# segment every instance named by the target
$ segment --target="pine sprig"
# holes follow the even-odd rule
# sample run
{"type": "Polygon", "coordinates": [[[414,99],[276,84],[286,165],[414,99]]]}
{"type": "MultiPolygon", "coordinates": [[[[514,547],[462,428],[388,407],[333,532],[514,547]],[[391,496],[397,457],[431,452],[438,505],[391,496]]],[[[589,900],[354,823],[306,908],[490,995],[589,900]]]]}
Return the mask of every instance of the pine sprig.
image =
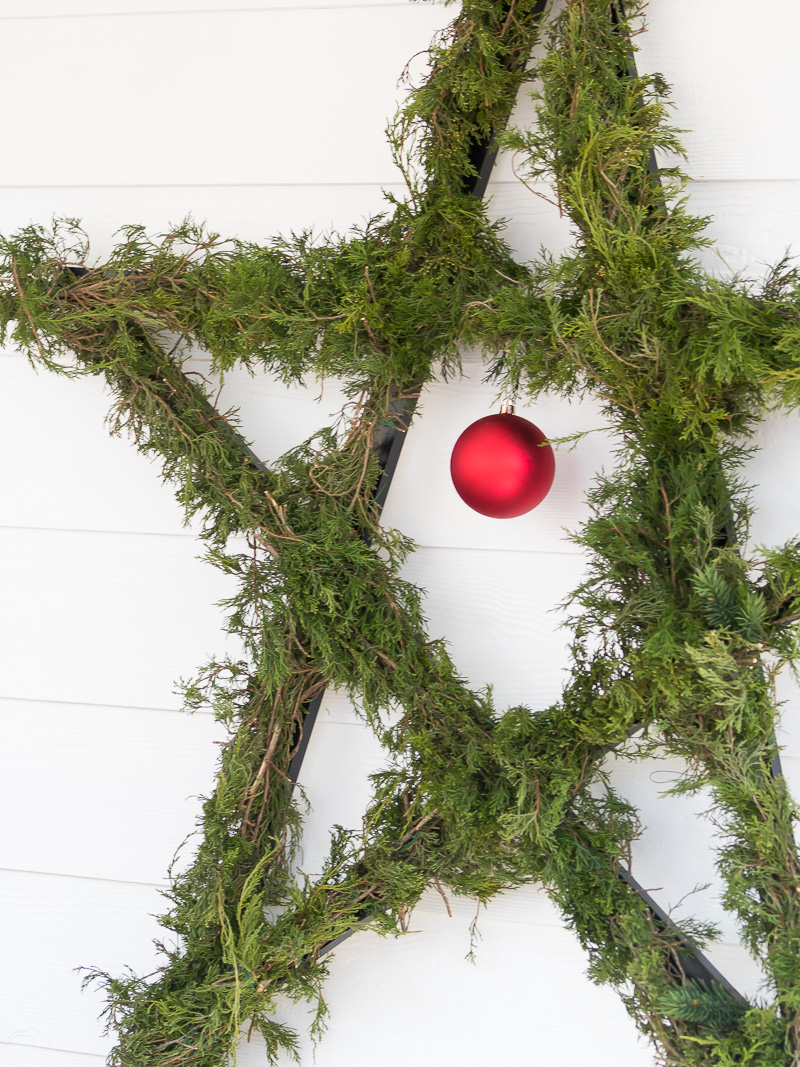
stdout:
{"type": "Polygon", "coordinates": [[[745,1001],[735,999],[729,992],[720,985],[689,979],[684,985],[677,986],[661,1000],[664,1013],[676,1019],[716,1029],[724,1029],[738,1023],[750,1008],[745,1001]]]}

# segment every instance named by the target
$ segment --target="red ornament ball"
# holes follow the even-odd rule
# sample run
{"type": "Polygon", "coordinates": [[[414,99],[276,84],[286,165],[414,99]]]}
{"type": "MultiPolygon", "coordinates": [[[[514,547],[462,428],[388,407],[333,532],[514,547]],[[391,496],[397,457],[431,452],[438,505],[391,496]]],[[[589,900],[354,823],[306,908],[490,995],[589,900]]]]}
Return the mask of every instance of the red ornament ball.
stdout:
{"type": "Polygon", "coordinates": [[[494,518],[508,518],[522,515],[537,506],[547,494],[553,482],[555,471],[554,453],[542,431],[527,419],[505,412],[482,418],[468,427],[457,440],[451,457],[451,476],[457,492],[464,502],[476,512],[494,518]]]}

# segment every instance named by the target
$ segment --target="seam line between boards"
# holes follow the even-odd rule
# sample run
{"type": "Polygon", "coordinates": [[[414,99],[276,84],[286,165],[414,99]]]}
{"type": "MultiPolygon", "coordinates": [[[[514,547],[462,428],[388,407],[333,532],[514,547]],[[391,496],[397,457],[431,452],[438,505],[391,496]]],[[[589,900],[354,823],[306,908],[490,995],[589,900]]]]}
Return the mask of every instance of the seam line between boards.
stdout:
{"type": "MultiPolygon", "coordinates": [[[[168,888],[169,882],[158,883],[96,877],[87,875],[79,875],[57,872],[33,871],[25,869],[7,868],[0,868],[0,873],[17,873],[45,877],[67,878],[78,881],[89,881],[114,884],[137,886],[159,889],[168,888]]],[[[563,923],[559,922],[548,923],[531,920],[504,917],[499,915],[493,916],[484,914],[478,918],[491,922],[503,922],[518,926],[522,925],[559,930],[566,929],[563,923]]],[[[731,947],[742,947],[740,943],[720,940],[712,943],[712,946],[723,945],[731,947]]],[[[445,914],[444,908],[441,914],[445,914]]],[[[530,883],[534,885],[539,883],[530,883]]]]}
{"type": "Polygon", "coordinates": [[[41,1050],[48,1052],[50,1051],[95,1059],[104,1064],[106,1063],[106,1057],[101,1054],[87,1052],[80,1050],[74,1050],[51,1046],[46,1046],[25,1042],[20,1042],[4,1040],[0,1040],[0,1047],[5,1046],[21,1048],[29,1048],[41,1050]]]}
{"type": "MultiPolygon", "coordinates": [[[[184,717],[202,716],[208,718],[213,718],[213,712],[209,709],[198,709],[192,712],[188,712],[182,708],[167,708],[151,706],[142,706],[120,705],[112,703],[101,703],[89,701],[76,701],[58,700],[39,697],[5,696],[0,694],[0,702],[17,702],[72,707],[139,712],[150,712],[186,716],[184,717]]],[[[320,720],[325,723],[344,725],[360,725],[365,721],[361,719],[355,723],[350,719],[332,718],[327,716],[320,720]]]]}
{"type": "Polygon", "coordinates": [[[110,535],[115,535],[141,537],[162,537],[166,538],[195,539],[203,543],[199,534],[185,533],[175,533],[155,531],[122,530],[104,529],[92,529],[81,527],[75,528],[53,527],[23,526],[0,524],[0,530],[27,532],[37,532],[67,534],[110,535]]]}
{"type": "MultiPolygon", "coordinates": [[[[80,183],[49,184],[33,183],[0,184],[0,190],[48,190],[147,189],[157,190],[172,189],[258,189],[285,188],[296,189],[337,188],[405,188],[404,183],[394,180],[375,180],[362,182],[349,181],[335,182],[272,182],[146,183],[102,183],[98,184],[80,183]]],[[[687,187],[720,184],[800,184],[800,176],[794,177],[761,177],[697,178],[688,180],[687,187]]],[[[522,183],[509,179],[502,179],[491,183],[487,196],[491,198],[492,189],[516,187],[522,183]]],[[[534,183],[533,188],[548,188],[544,183],[534,183]]]]}
{"type": "MultiPolygon", "coordinates": [[[[38,532],[58,534],[75,534],[88,535],[167,538],[193,539],[197,541],[200,548],[204,543],[199,534],[187,533],[164,533],[156,531],[141,531],[73,528],[0,525],[0,533],[4,530],[24,532],[38,532]]],[[[529,557],[546,556],[563,556],[568,558],[581,557],[581,551],[568,549],[536,549],[440,544],[433,545],[415,541],[414,552],[421,550],[435,552],[445,551],[452,552],[513,553],[529,557]]],[[[413,552],[408,559],[413,559],[413,552]]]]}
{"type": "MultiPolygon", "coordinates": [[[[4,696],[0,694],[0,702],[18,702],[71,707],[79,707],[99,709],[110,709],[136,712],[140,711],[180,715],[188,717],[197,715],[209,717],[214,714],[209,710],[199,709],[190,713],[181,708],[168,708],[149,706],[118,705],[111,703],[100,703],[88,701],[75,701],[57,700],[39,697],[4,696]]],[[[365,724],[360,717],[356,723],[349,719],[331,718],[325,717],[322,722],[333,725],[354,726],[361,726],[365,724]]],[[[794,756],[789,754],[783,746],[781,752],[781,759],[796,762],[800,768],[800,752],[794,756]]]]}
{"type": "MultiPolygon", "coordinates": [[[[498,915],[490,915],[482,910],[477,917],[478,930],[482,921],[507,923],[516,926],[529,926],[544,929],[556,930],[571,933],[565,922],[557,916],[554,922],[546,922],[519,918],[514,918],[498,915]]],[[[717,940],[707,944],[703,950],[705,952],[708,948],[720,945],[735,948],[744,948],[743,944],[739,942],[730,942],[722,940],[717,940]]],[[[541,883],[530,882],[516,888],[523,889],[533,886],[539,889],[543,892],[547,892],[541,883]]],[[[413,924],[413,911],[410,917],[413,924]]],[[[489,903],[490,908],[492,902],[490,898],[489,903]]],[[[471,921],[465,916],[465,921],[471,921]]],[[[434,912],[425,912],[429,915],[434,912]]]]}
{"type": "MultiPolygon", "coordinates": [[[[397,8],[409,9],[410,5],[404,0],[387,0],[382,3],[352,3],[306,4],[296,7],[283,4],[252,7],[224,8],[200,8],[157,10],[137,10],[106,12],[45,13],[29,15],[0,15],[0,21],[45,21],[87,19],[208,15],[264,14],[281,13],[301,13],[306,11],[377,10],[397,8]]],[[[433,7],[444,7],[442,0],[434,0],[433,7]]]]}
{"type": "Polygon", "coordinates": [[[0,867],[0,873],[22,874],[53,878],[66,878],[78,881],[91,881],[101,883],[111,883],[115,884],[137,886],[159,889],[169,888],[169,881],[159,882],[139,881],[127,879],[118,879],[106,878],[90,875],[82,875],[51,871],[39,871],[27,869],[10,868],[0,867]]]}
{"type": "Polygon", "coordinates": [[[140,711],[184,715],[188,717],[193,715],[212,716],[211,710],[200,709],[190,713],[181,708],[168,708],[153,706],[121,705],[113,703],[104,703],[88,701],[71,701],[60,699],[49,699],[45,697],[28,697],[0,694],[0,702],[8,701],[74,707],[80,707],[102,709],[112,709],[136,712],[140,711]]]}
{"type": "MultiPolygon", "coordinates": [[[[373,188],[390,187],[405,188],[404,183],[396,180],[392,181],[373,180],[375,181],[351,182],[347,181],[337,182],[261,182],[155,183],[110,183],[90,184],[74,183],[54,184],[24,183],[0,185],[0,189],[15,190],[86,189],[240,189],[251,188],[255,189],[278,188],[373,188]]],[[[502,184],[517,184],[509,181],[502,184]]]]}

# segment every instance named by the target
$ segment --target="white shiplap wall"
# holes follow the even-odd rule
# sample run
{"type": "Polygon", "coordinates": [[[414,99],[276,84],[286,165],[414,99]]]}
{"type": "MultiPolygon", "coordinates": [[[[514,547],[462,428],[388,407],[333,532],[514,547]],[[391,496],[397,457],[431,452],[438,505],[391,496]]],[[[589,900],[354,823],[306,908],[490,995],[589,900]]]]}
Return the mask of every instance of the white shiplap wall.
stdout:
{"type": "MultiPolygon", "coordinates": [[[[78,965],[150,972],[167,864],[199,814],[199,796],[211,788],[219,731],[208,715],[180,715],[174,682],[226,647],[217,603],[229,590],[224,578],[197,559],[200,549],[156,467],[103,429],[108,401],[99,382],[38,374],[8,349],[0,357],[2,604],[0,609],[2,773],[0,1063],[15,1067],[99,1067],[110,1044],[97,1021],[101,999],[79,990],[78,965]]],[[[0,162],[0,233],[56,215],[81,218],[101,259],[118,225],[138,221],[154,233],[190,214],[222,233],[257,240],[295,228],[342,229],[382,210],[381,187],[401,191],[382,132],[399,99],[396,75],[454,13],[437,4],[283,0],[0,0],[5,151],[0,162]]],[[[415,934],[392,942],[361,934],[338,949],[327,990],[332,1022],[316,1056],[317,1067],[482,1064],[641,1067],[654,1063],[613,994],[586,982],[584,957],[543,893],[532,887],[505,895],[481,915],[477,967],[465,963],[473,905],[455,901],[451,920],[435,893],[414,914],[415,934]]],[[[420,545],[405,573],[427,589],[431,632],[448,636],[456,661],[474,685],[494,684],[497,704],[541,706],[557,697],[565,673],[564,637],[552,608],[580,578],[582,559],[561,533],[584,518],[583,492],[612,453],[601,432],[558,454],[558,479],[549,500],[527,517],[496,523],[465,510],[449,485],[446,461],[460,429],[493,408],[493,395],[467,353],[464,380],[428,389],[403,454],[384,517],[420,545]]],[[[674,86],[677,125],[689,127],[691,198],[723,255],[704,254],[711,270],[757,274],[800,240],[800,150],[791,108],[800,87],[794,52],[800,16],[789,0],[763,6],[757,27],[744,0],[651,0],[639,67],[662,72],[674,86]]],[[[651,761],[614,767],[617,785],[642,807],[646,829],[635,853],[634,874],[668,907],[702,884],[674,913],[718,920],[724,937],[710,955],[744,992],[758,992],[759,975],[738,945],[735,925],[720,909],[703,800],[658,798],[680,768],[651,761]]],[[[332,823],[357,826],[381,752],[343,699],[329,694],[302,776],[313,806],[303,844],[303,869],[318,870],[332,823]]],[[[334,388],[285,389],[264,377],[232,373],[222,399],[238,406],[261,457],[273,459],[333,415],[341,401],[334,388]]],[[[755,539],[774,542],[800,533],[793,455],[800,439],[797,417],[771,416],[749,471],[758,508],[755,539]]],[[[569,245],[569,226],[519,184],[505,159],[492,182],[492,212],[509,220],[509,240],[523,257],[569,245]]],[[[593,407],[544,399],[529,415],[553,436],[600,425],[593,407]]],[[[785,770],[800,789],[800,707],[788,705],[785,770]]],[[[256,1039],[239,1054],[245,1067],[266,1061],[256,1039]]],[[[281,1017],[304,1027],[306,1007],[285,1005],[281,1017]]],[[[528,122],[532,106],[521,100],[517,117],[528,122]]]]}

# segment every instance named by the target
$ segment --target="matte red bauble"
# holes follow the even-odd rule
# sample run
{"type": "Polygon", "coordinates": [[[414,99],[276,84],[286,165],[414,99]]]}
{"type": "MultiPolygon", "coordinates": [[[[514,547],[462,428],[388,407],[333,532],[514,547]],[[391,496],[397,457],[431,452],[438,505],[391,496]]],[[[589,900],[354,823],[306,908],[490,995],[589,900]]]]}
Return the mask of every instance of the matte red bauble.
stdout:
{"type": "Polygon", "coordinates": [[[480,419],[465,430],[456,442],[451,459],[451,476],[457,492],[467,505],[481,514],[496,518],[516,517],[530,511],[544,499],[552,484],[555,472],[555,463],[553,451],[542,431],[529,421],[508,411],[480,419]]]}

